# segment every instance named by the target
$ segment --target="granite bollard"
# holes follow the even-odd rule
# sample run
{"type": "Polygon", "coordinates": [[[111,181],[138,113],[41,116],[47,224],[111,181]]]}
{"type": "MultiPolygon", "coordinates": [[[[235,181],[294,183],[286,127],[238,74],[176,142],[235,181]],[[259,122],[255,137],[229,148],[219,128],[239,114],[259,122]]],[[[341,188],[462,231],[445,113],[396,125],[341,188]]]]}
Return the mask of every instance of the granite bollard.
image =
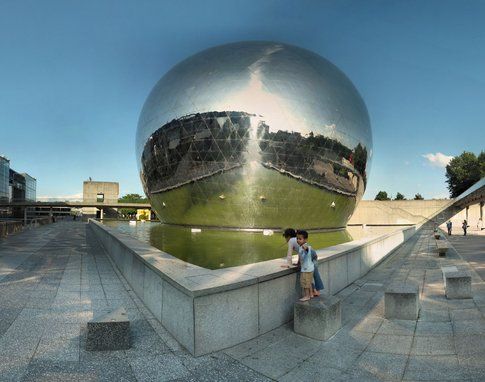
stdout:
{"type": "Polygon", "coordinates": [[[437,249],[439,256],[446,256],[446,253],[449,248],[447,243],[443,240],[436,240],[437,249]]]}
{"type": "Polygon", "coordinates": [[[417,285],[407,284],[396,284],[388,287],[385,291],[385,318],[392,319],[415,320],[418,318],[419,308],[419,288],[417,285]]]}
{"type": "Polygon", "coordinates": [[[315,298],[305,302],[297,301],[294,307],[294,329],[295,333],[303,335],[307,337],[319,340],[326,340],[335,334],[341,327],[341,306],[340,299],[332,296],[315,298]]]}
{"type": "Polygon", "coordinates": [[[130,333],[130,324],[125,310],[122,306],[115,310],[104,314],[103,315],[88,322],[87,327],[87,334],[86,349],[91,351],[102,350],[122,350],[131,348],[130,333]]]}
{"type": "Polygon", "coordinates": [[[445,294],[448,299],[463,299],[472,298],[471,283],[471,276],[469,272],[462,270],[455,270],[451,269],[449,270],[443,269],[443,275],[445,286],[445,294]]]}

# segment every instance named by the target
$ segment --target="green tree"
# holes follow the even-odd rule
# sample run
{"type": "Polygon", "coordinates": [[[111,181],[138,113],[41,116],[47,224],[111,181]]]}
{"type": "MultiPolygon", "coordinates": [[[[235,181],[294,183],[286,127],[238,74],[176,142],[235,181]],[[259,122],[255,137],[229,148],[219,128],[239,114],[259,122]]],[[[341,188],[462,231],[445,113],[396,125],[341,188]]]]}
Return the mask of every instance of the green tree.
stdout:
{"type": "Polygon", "coordinates": [[[399,192],[398,191],[394,200],[406,200],[406,199],[403,194],[402,194],[399,192]]]}
{"type": "Polygon", "coordinates": [[[148,201],[148,199],[147,198],[135,193],[136,194],[127,194],[118,199],[118,202],[123,203],[147,203],[148,201]]]}
{"type": "Polygon", "coordinates": [[[451,197],[456,197],[465,191],[483,177],[485,176],[485,153],[482,151],[478,157],[473,153],[464,151],[460,156],[454,157],[446,167],[446,180],[451,197]]]}
{"type": "Polygon", "coordinates": [[[415,194],[414,200],[424,200],[423,196],[419,193],[415,194]]]}
{"type": "MultiPolygon", "coordinates": [[[[148,203],[148,199],[147,198],[135,193],[136,194],[127,194],[118,199],[119,204],[120,203],[148,203]]],[[[125,215],[135,215],[136,213],[136,209],[132,208],[122,208],[118,210],[120,214],[125,215]]]]}
{"type": "Polygon", "coordinates": [[[385,201],[391,199],[388,196],[387,192],[383,191],[379,191],[375,198],[375,200],[385,201]]]}

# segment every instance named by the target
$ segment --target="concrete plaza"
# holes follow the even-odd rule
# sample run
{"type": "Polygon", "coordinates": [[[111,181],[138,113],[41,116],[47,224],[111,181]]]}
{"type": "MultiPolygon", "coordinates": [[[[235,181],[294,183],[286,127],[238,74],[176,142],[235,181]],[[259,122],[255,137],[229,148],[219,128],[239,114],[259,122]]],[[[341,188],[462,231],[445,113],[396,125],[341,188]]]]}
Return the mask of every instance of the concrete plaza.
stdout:
{"type": "Polygon", "coordinates": [[[13,235],[0,241],[0,381],[338,381],[481,381],[485,380],[485,284],[482,278],[485,261],[485,235],[451,236],[451,247],[446,258],[438,257],[431,229],[422,229],[375,269],[337,294],[342,300],[343,329],[325,343],[294,334],[291,322],[250,341],[211,355],[194,358],[179,345],[142,304],[111,262],[87,226],[79,222],[59,222],[13,235]],[[131,320],[133,348],[122,351],[89,352],[85,350],[85,324],[95,316],[118,306],[125,307],[131,320]],[[417,321],[388,320],[383,317],[384,288],[392,281],[414,282],[420,285],[421,312],[417,321]],[[472,275],[473,299],[447,300],[444,294],[441,266],[457,265],[468,268],[472,275]]]}

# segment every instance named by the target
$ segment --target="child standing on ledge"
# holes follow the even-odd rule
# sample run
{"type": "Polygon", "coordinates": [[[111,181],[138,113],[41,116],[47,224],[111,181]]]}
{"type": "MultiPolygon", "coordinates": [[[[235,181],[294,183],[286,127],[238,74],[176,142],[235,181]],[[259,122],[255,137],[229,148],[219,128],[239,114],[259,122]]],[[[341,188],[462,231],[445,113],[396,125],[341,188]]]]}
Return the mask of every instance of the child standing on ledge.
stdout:
{"type": "Polygon", "coordinates": [[[297,242],[300,247],[299,252],[299,256],[301,267],[300,281],[303,292],[303,296],[299,301],[306,301],[310,300],[311,296],[312,281],[313,279],[314,265],[312,261],[312,255],[311,248],[307,242],[308,236],[308,232],[304,230],[297,230],[297,242]]]}
{"type": "Polygon", "coordinates": [[[287,263],[286,265],[282,265],[282,267],[289,268],[293,266],[292,259],[293,252],[294,252],[298,253],[299,249],[299,245],[297,244],[296,231],[292,228],[288,228],[284,230],[283,235],[287,243],[287,258],[286,256],[287,263]]]}

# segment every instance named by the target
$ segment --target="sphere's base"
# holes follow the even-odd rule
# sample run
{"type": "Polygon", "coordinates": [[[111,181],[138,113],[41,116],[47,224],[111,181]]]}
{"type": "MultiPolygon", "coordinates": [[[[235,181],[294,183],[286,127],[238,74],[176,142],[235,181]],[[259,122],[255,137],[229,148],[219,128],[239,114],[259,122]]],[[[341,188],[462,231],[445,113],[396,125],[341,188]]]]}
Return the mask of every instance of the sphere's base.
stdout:
{"type": "Polygon", "coordinates": [[[251,178],[244,167],[191,183],[169,191],[149,195],[150,201],[161,222],[166,223],[192,226],[253,229],[279,229],[287,227],[294,227],[308,229],[319,229],[345,227],[355,207],[356,201],[355,197],[340,194],[310,185],[261,166],[258,170],[264,173],[251,178]]]}

